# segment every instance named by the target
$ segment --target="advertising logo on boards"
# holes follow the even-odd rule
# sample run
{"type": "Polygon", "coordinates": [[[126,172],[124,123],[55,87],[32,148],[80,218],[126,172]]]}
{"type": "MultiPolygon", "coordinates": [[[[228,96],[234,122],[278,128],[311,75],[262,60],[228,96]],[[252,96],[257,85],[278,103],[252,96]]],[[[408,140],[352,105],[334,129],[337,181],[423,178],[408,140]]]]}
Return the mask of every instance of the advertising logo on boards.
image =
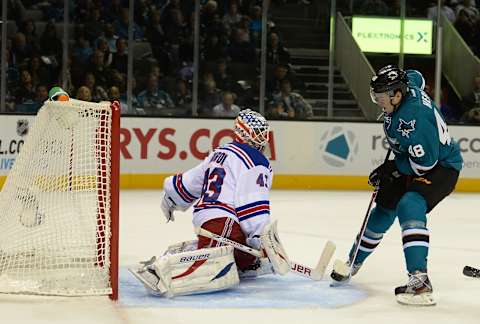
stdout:
{"type": "Polygon", "coordinates": [[[327,164],[333,167],[342,167],[353,161],[358,152],[358,142],[354,133],[350,130],[346,130],[340,126],[335,126],[323,133],[320,140],[320,150],[322,158],[327,164]]]}

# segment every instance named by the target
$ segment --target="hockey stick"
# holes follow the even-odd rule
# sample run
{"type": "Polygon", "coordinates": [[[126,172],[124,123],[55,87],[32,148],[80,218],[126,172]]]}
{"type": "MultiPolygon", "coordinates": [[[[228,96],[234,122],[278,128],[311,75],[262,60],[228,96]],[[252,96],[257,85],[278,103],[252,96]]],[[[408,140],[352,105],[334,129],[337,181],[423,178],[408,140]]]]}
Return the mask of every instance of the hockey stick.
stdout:
{"type": "Polygon", "coordinates": [[[463,274],[468,277],[476,278],[480,278],[480,269],[478,268],[473,267],[469,266],[465,266],[463,270],[463,274]]]}
{"type": "MultiPolygon", "coordinates": [[[[315,281],[320,281],[324,275],[329,262],[335,250],[336,246],[332,241],[328,241],[325,246],[316,267],[315,268],[311,268],[293,261],[290,262],[291,266],[290,271],[295,274],[308,278],[315,281]]],[[[263,251],[255,249],[209,231],[198,226],[195,230],[196,234],[210,238],[218,242],[230,245],[237,249],[260,258],[266,257],[263,251]]]]}
{"type": "MultiPolygon", "coordinates": [[[[354,250],[353,255],[350,259],[350,265],[345,264],[343,261],[337,259],[334,263],[333,268],[335,272],[347,278],[346,280],[340,281],[336,281],[332,282],[330,286],[335,287],[340,286],[346,284],[350,281],[355,260],[357,256],[360,247],[360,243],[366,229],[367,224],[370,217],[370,212],[371,210],[380,188],[380,183],[377,183],[372,194],[370,201],[357,238],[355,242],[355,246],[354,250]]],[[[391,153],[391,149],[388,149],[384,162],[384,163],[388,161],[391,153]]]]}

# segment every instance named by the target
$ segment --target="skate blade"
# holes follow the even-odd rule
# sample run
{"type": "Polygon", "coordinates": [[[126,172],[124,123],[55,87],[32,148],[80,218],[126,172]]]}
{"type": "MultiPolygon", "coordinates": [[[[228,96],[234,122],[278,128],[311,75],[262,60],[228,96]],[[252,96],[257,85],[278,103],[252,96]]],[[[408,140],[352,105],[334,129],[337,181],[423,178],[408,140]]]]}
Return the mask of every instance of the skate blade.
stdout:
{"type": "Polygon", "coordinates": [[[414,306],[432,306],[436,305],[436,302],[433,297],[431,293],[425,293],[416,295],[408,294],[399,294],[395,297],[397,297],[397,302],[403,305],[414,306]]]}
{"type": "Polygon", "coordinates": [[[332,280],[332,281],[329,286],[333,288],[343,287],[348,285],[350,283],[350,279],[349,279],[342,281],[338,281],[332,280]]]}
{"type": "Polygon", "coordinates": [[[158,289],[158,287],[151,282],[147,280],[148,279],[141,275],[146,272],[142,272],[137,269],[128,268],[128,270],[135,278],[141,282],[149,293],[156,296],[162,296],[164,293],[158,289]]]}

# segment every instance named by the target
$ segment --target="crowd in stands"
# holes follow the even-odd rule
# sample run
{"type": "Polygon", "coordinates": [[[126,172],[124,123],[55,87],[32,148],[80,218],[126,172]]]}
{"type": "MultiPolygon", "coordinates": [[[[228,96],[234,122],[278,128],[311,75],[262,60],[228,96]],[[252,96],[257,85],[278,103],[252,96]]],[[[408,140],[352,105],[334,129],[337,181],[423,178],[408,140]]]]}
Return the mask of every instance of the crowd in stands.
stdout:
{"type": "MultiPolygon", "coordinates": [[[[62,72],[63,56],[63,0],[47,0],[42,2],[27,0],[8,0],[8,20],[15,22],[15,30],[10,30],[6,56],[8,69],[7,100],[7,111],[36,112],[46,98],[46,90],[55,85],[63,85],[73,98],[96,102],[106,100],[119,99],[122,103],[122,112],[126,114],[167,115],[187,116],[191,114],[193,73],[194,1],[168,0],[136,0],[133,30],[134,48],[128,51],[128,29],[129,21],[128,0],[80,0],[71,2],[70,14],[68,71],[64,76],[62,72]],[[134,77],[128,81],[133,85],[132,110],[126,107],[128,52],[134,55],[134,77]],[[30,18],[32,10],[41,14],[35,19],[30,18]]],[[[230,116],[245,107],[257,108],[259,103],[260,48],[261,44],[262,16],[261,0],[211,0],[202,2],[200,17],[200,38],[199,99],[198,112],[200,116],[230,116]]],[[[268,89],[266,97],[266,107],[274,116],[284,116],[276,113],[278,106],[285,105],[285,110],[299,109],[297,115],[310,116],[304,113],[306,102],[288,98],[296,93],[286,94],[281,91],[281,81],[288,80],[295,86],[293,72],[289,67],[290,54],[283,44],[273,21],[268,20],[268,89]]]]}
{"type": "MultiPolygon", "coordinates": [[[[193,63],[195,14],[194,1],[170,0],[135,0],[133,31],[134,43],[128,48],[128,33],[129,19],[128,0],[70,0],[69,44],[63,44],[64,0],[6,0],[8,4],[9,27],[6,53],[7,77],[6,110],[10,112],[36,112],[48,96],[48,89],[55,85],[61,85],[74,98],[88,101],[121,100],[123,114],[138,115],[188,116],[192,113],[194,67],[193,63]],[[127,79],[128,53],[133,55],[133,78],[127,79]],[[67,73],[62,70],[64,45],[68,46],[67,73]],[[131,110],[127,104],[127,83],[132,85],[131,110]]],[[[260,93],[260,64],[262,24],[262,0],[202,0],[200,16],[200,42],[198,102],[197,112],[200,116],[229,117],[246,107],[258,109],[260,93]]],[[[295,76],[289,51],[282,42],[282,34],[270,16],[267,22],[267,62],[265,107],[268,118],[293,119],[307,119],[313,116],[312,106],[299,94],[305,86],[295,76]]],[[[474,0],[446,0],[443,10],[476,54],[480,49],[480,19],[478,7],[474,0]]],[[[400,0],[360,0],[354,2],[355,14],[399,15],[400,0]]],[[[461,115],[457,113],[453,120],[478,120],[479,85],[471,97],[465,99],[461,115]]],[[[407,15],[435,18],[436,1],[408,3],[407,15]]],[[[292,1],[276,0],[274,4],[291,3],[292,1]]],[[[294,1],[305,4],[310,1],[294,1]]]]}

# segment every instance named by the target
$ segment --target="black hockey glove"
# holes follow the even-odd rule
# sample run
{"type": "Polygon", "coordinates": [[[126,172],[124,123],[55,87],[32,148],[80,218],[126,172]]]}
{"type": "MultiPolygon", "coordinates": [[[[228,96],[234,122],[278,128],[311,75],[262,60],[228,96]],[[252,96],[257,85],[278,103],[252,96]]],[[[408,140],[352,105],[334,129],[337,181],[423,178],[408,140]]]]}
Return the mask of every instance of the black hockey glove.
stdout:
{"type": "Polygon", "coordinates": [[[401,175],[396,166],[394,160],[389,160],[376,168],[370,173],[368,181],[369,184],[374,187],[381,185],[387,185],[397,179],[401,177],[401,175]]]}

